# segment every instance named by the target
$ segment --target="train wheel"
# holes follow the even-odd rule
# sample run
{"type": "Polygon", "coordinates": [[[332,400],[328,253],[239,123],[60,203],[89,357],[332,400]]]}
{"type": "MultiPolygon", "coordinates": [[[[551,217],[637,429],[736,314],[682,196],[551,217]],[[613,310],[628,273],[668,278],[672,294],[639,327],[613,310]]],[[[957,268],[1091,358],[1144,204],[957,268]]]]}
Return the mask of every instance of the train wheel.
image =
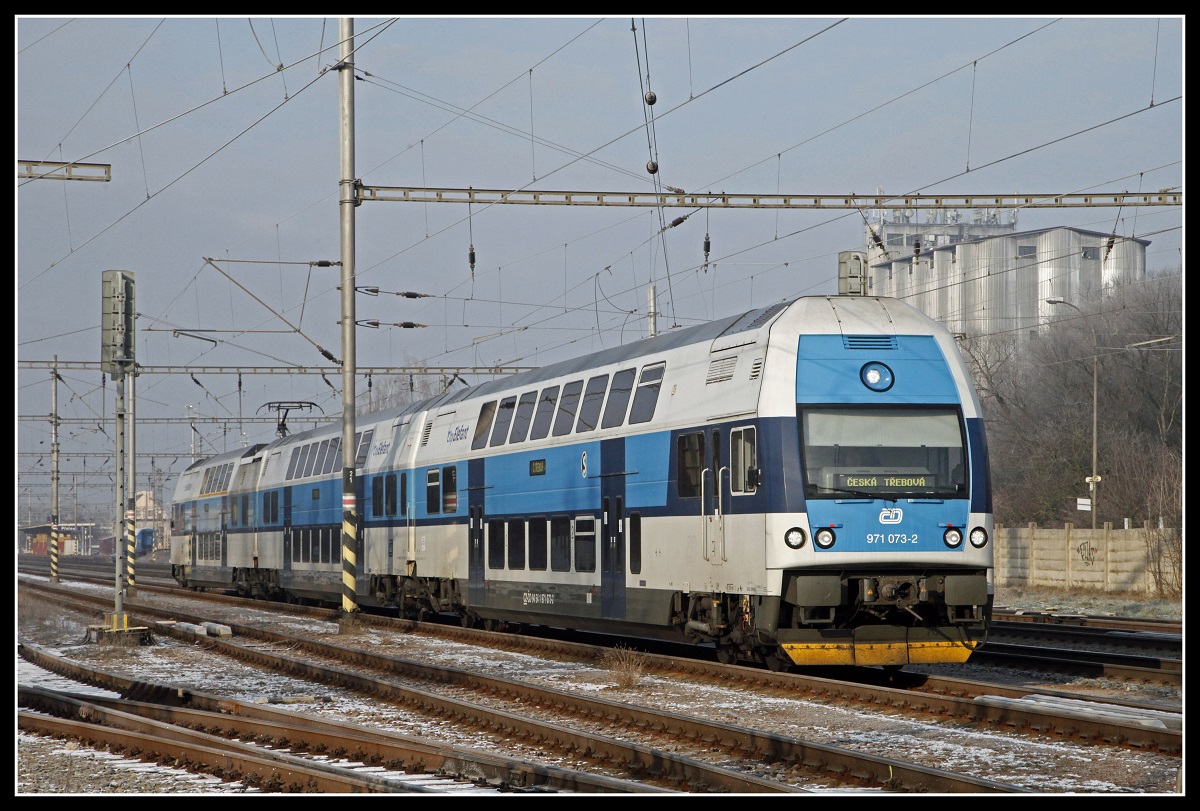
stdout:
{"type": "Polygon", "coordinates": [[[465,612],[460,615],[460,620],[462,628],[470,629],[478,627],[478,618],[468,613],[465,612]]]}
{"type": "Polygon", "coordinates": [[[716,649],[716,656],[719,662],[726,665],[734,664],[739,660],[738,650],[731,646],[718,645],[716,649]]]}

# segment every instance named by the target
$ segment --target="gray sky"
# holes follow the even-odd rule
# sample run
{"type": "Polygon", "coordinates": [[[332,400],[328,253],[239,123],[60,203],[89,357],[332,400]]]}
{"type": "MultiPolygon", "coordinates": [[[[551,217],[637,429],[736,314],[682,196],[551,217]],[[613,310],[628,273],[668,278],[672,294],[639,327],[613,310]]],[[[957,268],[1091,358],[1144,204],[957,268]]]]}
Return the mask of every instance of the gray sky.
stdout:
{"type": "MultiPolygon", "coordinates": [[[[649,193],[661,188],[746,194],[1055,194],[1183,189],[1183,24],[1179,16],[1086,18],[675,17],[355,18],[355,174],[368,186],[649,193]]],[[[111,163],[112,182],[17,180],[17,361],[99,361],[101,274],[106,268],[132,271],[137,281],[137,362],[144,366],[331,366],[314,344],[341,358],[339,268],[310,268],[309,262],[340,259],[337,39],[338,18],[16,18],[16,159],[111,163]],[[172,331],[211,330],[205,340],[172,331]]],[[[711,320],[798,295],[836,293],[836,253],[864,245],[863,217],[853,211],[434,204],[367,200],[356,209],[356,284],[379,287],[383,295],[357,297],[356,317],[385,325],[357,330],[357,366],[536,366],[645,336],[647,285],[658,289],[659,330],[711,320]],[[426,324],[421,330],[385,326],[405,320],[426,324]],[[419,300],[387,295],[402,290],[430,295],[419,300]]],[[[194,445],[205,454],[275,438],[271,424],[237,424],[273,400],[313,401],[330,417],[341,412],[340,375],[246,375],[178,375],[139,376],[137,418],[183,418],[191,414],[228,418],[227,425],[145,424],[138,427],[137,451],[155,454],[158,470],[181,471],[194,445]]],[[[1148,269],[1181,267],[1182,210],[1170,207],[1050,209],[1021,211],[1018,230],[1064,225],[1149,239],[1148,269]]],[[[64,493],[73,473],[113,464],[71,453],[111,453],[114,382],[94,370],[63,370],[58,395],[61,418],[94,420],[60,427],[64,493]]],[[[49,511],[49,423],[17,420],[18,515],[41,520],[49,511]]],[[[17,367],[17,410],[22,417],[50,414],[50,372],[17,367]]],[[[112,488],[80,489],[80,503],[112,502],[112,488]]]]}

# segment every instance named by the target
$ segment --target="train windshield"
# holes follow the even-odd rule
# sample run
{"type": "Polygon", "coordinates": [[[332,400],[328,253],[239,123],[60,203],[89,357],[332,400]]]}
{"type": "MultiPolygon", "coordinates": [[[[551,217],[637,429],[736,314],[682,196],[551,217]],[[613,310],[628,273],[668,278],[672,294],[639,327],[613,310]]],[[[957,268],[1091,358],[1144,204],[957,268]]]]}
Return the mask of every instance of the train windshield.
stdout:
{"type": "Polygon", "coordinates": [[[799,415],[806,498],[881,498],[966,498],[968,493],[964,431],[958,407],[801,406],[799,415]]]}

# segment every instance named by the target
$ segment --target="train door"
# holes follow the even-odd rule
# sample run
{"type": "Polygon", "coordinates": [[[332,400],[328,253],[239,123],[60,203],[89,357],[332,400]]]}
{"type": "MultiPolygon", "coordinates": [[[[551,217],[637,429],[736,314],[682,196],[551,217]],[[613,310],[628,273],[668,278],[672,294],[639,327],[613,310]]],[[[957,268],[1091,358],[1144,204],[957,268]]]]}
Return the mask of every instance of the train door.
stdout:
{"type": "Polygon", "coordinates": [[[383,511],[387,519],[387,574],[412,574],[416,560],[416,541],[413,506],[410,494],[408,469],[413,463],[411,457],[413,444],[410,432],[411,419],[411,415],[395,419],[393,426],[393,436],[391,452],[386,461],[386,467],[396,471],[389,480],[388,491],[392,507],[383,511]]]}
{"type": "Polygon", "coordinates": [[[601,455],[601,603],[602,615],[607,618],[624,619],[626,609],[625,570],[626,549],[624,510],[625,470],[624,439],[603,440],[601,455]]]}
{"type": "Polygon", "coordinates": [[[197,502],[193,500],[190,505],[190,520],[188,536],[189,537],[188,550],[188,560],[190,567],[194,570],[197,564],[199,542],[200,536],[197,523],[198,517],[198,511],[197,502]]]}
{"type": "Polygon", "coordinates": [[[282,490],[283,498],[283,556],[282,567],[284,571],[290,573],[292,569],[292,546],[293,542],[292,521],[293,487],[285,485],[282,490]]]}
{"type": "Polygon", "coordinates": [[[484,483],[484,459],[471,459],[468,464],[468,563],[468,601],[471,606],[478,606],[484,602],[485,590],[485,549],[484,545],[485,525],[484,495],[486,491],[484,483]]]}
{"type": "Polygon", "coordinates": [[[222,568],[229,567],[229,538],[228,525],[230,514],[230,506],[231,496],[227,495],[221,497],[220,524],[220,533],[219,531],[220,544],[219,548],[220,554],[220,564],[222,568]]]}
{"type": "Polygon", "coordinates": [[[719,564],[725,562],[725,513],[728,505],[729,467],[722,465],[722,446],[720,429],[712,428],[709,438],[709,458],[702,473],[702,478],[704,485],[701,500],[703,513],[705,552],[705,557],[710,563],[719,564]]]}

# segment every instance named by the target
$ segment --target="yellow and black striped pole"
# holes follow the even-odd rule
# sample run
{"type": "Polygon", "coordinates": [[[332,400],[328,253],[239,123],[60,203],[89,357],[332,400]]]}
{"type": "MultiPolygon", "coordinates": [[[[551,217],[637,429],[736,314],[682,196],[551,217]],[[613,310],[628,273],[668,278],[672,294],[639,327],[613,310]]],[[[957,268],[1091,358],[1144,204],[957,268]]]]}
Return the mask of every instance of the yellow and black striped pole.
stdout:
{"type": "MultiPolygon", "coordinates": [[[[342,607],[344,612],[351,613],[359,610],[356,597],[356,576],[357,520],[355,474],[355,468],[351,466],[343,467],[343,517],[341,541],[342,547],[342,607]]],[[[353,465],[353,455],[350,461],[353,465]]]]}
{"type": "Polygon", "coordinates": [[[136,538],[135,529],[135,514],[132,504],[126,509],[124,527],[126,554],[126,596],[131,597],[136,597],[135,573],[136,538]]]}
{"type": "Polygon", "coordinates": [[[57,516],[55,516],[51,526],[49,555],[50,563],[50,576],[52,582],[57,583],[59,578],[59,529],[57,521],[57,516]]]}

